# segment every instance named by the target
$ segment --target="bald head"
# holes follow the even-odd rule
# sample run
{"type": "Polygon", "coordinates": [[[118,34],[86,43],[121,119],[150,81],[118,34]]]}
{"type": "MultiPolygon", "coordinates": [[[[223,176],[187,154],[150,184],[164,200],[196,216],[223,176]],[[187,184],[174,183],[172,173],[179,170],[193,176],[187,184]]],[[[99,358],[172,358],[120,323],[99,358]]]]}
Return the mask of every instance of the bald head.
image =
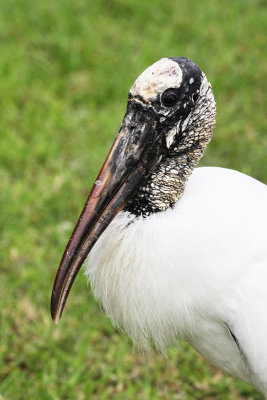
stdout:
{"type": "Polygon", "coordinates": [[[168,88],[172,87],[175,88],[179,88],[182,82],[183,74],[181,69],[178,63],[168,58],[163,58],[150,66],[137,78],[130,90],[130,95],[134,97],[141,97],[146,103],[154,99],[168,88]]]}

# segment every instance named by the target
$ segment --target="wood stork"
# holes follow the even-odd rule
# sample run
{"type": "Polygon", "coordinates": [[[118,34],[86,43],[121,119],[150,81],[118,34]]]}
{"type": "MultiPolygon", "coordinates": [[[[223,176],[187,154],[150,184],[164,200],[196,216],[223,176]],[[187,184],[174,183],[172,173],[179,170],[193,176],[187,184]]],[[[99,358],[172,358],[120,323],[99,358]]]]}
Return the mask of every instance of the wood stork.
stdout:
{"type": "Polygon", "coordinates": [[[63,256],[53,288],[51,304],[52,317],[58,322],[75,277],[91,249],[86,271],[96,298],[100,300],[108,316],[115,325],[122,326],[134,342],[148,348],[152,343],[162,352],[176,343],[178,338],[183,338],[212,363],[233,375],[253,385],[267,396],[267,186],[252,178],[233,170],[211,167],[194,169],[211,137],[215,121],[215,103],[211,86],[203,72],[189,58],[162,58],[143,72],[130,89],[127,110],[117,137],[96,180],[63,256]]]}

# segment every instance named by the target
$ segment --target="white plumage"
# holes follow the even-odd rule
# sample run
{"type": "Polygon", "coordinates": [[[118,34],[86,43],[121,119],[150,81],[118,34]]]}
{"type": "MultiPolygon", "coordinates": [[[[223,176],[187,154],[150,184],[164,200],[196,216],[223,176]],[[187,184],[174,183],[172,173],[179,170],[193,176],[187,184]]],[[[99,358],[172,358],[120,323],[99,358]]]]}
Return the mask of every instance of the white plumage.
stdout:
{"type": "Polygon", "coordinates": [[[123,327],[135,343],[148,347],[151,339],[163,353],[169,346],[177,344],[178,337],[184,338],[212,363],[232,374],[254,385],[267,395],[267,263],[266,229],[267,213],[267,191],[265,185],[245,175],[229,169],[204,167],[195,169],[188,182],[183,196],[177,203],[174,209],[169,209],[163,213],[152,214],[145,220],[141,218],[132,223],[133,216],[120,211],[91,251],[86,273],[92,285],[96,298],[100,300],[107,314],[115,324],[123,327]],[[237,339],[244,352],[240,351],[230,332],[229,327],[237,339]]]}

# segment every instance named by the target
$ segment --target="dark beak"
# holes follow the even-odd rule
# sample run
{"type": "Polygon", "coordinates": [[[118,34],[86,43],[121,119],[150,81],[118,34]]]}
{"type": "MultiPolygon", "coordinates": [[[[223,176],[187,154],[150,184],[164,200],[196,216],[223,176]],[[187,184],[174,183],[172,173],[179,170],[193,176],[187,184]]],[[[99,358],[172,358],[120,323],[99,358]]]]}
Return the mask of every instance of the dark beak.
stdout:
{"type": "Polygon", "coordinates": [[[127,204],[132,195],[150,174],[161,159],[161,146],[159,134],[157,137],[157,123],[155,114],[152,110],[135,102],[129,102],[128,107],[119,132],[96,180],[63,255],[55,280],[51,300],[51,315],[55,322],[59,321],[65,305],[71,287],[80,268],[93,246],[112,220],[127,204]]]}

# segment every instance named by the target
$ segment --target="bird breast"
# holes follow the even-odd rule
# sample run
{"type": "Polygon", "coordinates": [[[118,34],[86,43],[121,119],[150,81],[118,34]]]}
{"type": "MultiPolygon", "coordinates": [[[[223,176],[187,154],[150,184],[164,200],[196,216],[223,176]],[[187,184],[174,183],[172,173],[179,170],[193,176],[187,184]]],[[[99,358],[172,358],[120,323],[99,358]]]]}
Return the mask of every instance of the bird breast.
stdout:
{"type": "Polygon", "coordinates": [[[115,325],[122,327],[136,344],[148,349],[152,341],[159,350],[164,352],[170,346],[176,344],[178,337],[194,336],[200,315],[211,319],[215,316],[223,321],[242,279],[251,267],[253,259],[261,260],[266,252],[265,239],[261,238],[264,228],[263,217],[260,213],[265,207],[254,202],[266,202],[266,186],[238,172],[217,168],[197,168],[189,179],[183,196],[172,209],[143,218],[132,215],[127,212],[120,212],[103,234],[94,247],[89,257],[86,272],[95,296],[101,303],[107,315],[115,325]],[[250,255],[246,257],[248,247],[250,255]]]}

